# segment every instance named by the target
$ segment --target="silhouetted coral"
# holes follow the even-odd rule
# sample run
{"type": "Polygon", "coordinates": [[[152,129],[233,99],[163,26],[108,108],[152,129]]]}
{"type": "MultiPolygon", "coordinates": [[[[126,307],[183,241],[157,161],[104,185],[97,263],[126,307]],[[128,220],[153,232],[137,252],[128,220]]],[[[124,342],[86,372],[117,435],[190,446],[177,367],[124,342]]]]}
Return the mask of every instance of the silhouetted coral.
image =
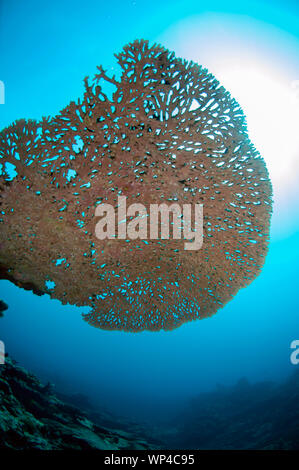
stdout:
{"type": "Polygon", "coordinates": [[[4,301],[0,300],[0,317],[4,316],[3,315],[3,312],[8,309],[8,306],[4,301]]]}
{"type": "Polygon", "coordinates": [[[175,58],[174,54],[158,45],[149,48],[148,41],[136,41],[126,47],[117,57],[122,73],[120,79],[108,77],[101,67],[91,84],[86,77],[84,98],[70,104],[53,118],[44,118],[39,122],[21,119],[0,132],[0,155],[2,159],[1,192],[1,242],[0,265],[2,277],[38,294],[46,292],[65,303],[91,306],[91,311],[83,317],[92,325],[106,329],[119,329],[132,331],[170,329],[190,320],[206,317],[213,314],[256,277],[263,265],[268,243],[272,190],[264,162],[248,138],[244,116],[238,104],[213,76],[199,65],[175,58]],[[148,239],[146,243],[138,239],[98,240],[95,236],[95,208],[101,203],[109,203],[116,207],[118,194],[126,196],[128,204],[141,202],[148,210],[151,204],[169,203],[190,204],[202,203],[204,208],[203,247],[197,251],[183,250],[183,240],[148,239]],[[110,100],[105,92],[108,84],[115,90],[110,100]],[[98,85],[103,79],[104,87],[98,85]]]}

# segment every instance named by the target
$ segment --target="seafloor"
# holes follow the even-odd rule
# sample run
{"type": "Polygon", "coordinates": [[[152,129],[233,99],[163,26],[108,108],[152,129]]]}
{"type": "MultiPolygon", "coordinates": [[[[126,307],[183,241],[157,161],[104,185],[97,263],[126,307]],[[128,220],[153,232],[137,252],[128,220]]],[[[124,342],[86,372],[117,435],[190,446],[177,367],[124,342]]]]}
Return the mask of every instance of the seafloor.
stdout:
{"type": "Polygon", "coordinates": [[[212,392],[199,394],[189,402],[179,406],[177,410],[172,411],[172,417],[162,425],[146,425],[119,418],[97,409],[82,395],[67,396],[54,392],[54,387],[50,384],[43,385],[37,378],[18,364],[6,355],[6,363],[0,367],[0,449],[42,449],[46,450],[69,449],[83,450],[88,449],[118,450],[125,449],[264,449],[299,449],[299,373],[295,372],[288,380],[281,384],[267,382],[251,384],[244,378],[232,387],[220,387],[212,392]]]}

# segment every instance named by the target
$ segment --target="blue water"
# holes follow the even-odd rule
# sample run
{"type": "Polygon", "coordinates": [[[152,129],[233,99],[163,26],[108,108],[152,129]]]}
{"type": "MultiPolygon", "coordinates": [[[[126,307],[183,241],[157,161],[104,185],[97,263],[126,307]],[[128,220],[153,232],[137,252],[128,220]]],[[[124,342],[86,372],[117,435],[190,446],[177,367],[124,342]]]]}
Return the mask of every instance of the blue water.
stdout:
{"type": "MultiPolygon", "coordinates": [[[[290,342],[299,337],[298,324],[298,296],[299,236],[298,193],[292,192],[281,205],[276,199],[279,185],[274,190],[274,210],[269,251],[262,273],[249,287],[241,290],[231,302],[211,318],[186,324],[175,331],[154,333],[144,332],[138,334],[102,331],[91,327],[80,318],[85,309],[62,305],[46,296],[38,297],[5,281],[0,281],[0,296],[10,307],[0,322],[0,339],[5,342],[6,349],[15,359],[45,380],[52,380],[59,389],[70,392],[82,392],[117,413],[137,417],[157,417],[161,410],[201,391],[213,389],[218,383],[232,384],[244,376],[253,381],[268,379],[281,380],[293,371],[295,366],[290,363],[290,342]]],[[[3,0],[0,4],[0,78],[5,84],[5,105],[0,105],[0,129],[21,117],[40,119],[43,115],[54,115],[71,100],[83,93],[83,77],[95,74],[97,64],[101,64],[111,73],[116,66],[113,53],[120,51],[125,44],[137,38],[145,38],[153,42],[166,35],[170,48],[173,38],[166,33],[173,25],[185,18],[211,12],[244,15],[250,19],[263,21],[292,36],[299,43],[298,18],[298,5],[295,1],[243,2],[160,1],[68,2],[53,1],[46,3],[29,0],[25,2],[3,0]]],[[[295,71],[299,71],[298,58],[290,56],[290,51],[281,51],[295,71]]],[[[215,40],[221,41],[221,30],[215,40]]],[[[248,41],[255,41],[253,35],[248,41]]]]}

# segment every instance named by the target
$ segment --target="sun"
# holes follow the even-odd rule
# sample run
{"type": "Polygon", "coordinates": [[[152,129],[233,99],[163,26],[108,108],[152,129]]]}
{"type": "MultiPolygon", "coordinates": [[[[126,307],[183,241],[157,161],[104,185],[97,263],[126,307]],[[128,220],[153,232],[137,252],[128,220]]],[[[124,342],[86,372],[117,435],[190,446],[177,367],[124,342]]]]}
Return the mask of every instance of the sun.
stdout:
{"type": "Polygon", "coordinates": [[[217,77],[223,85],[241,105],[246,117],[249,137],[266,162],[275,191],[282,192],[294,183],[294,178],[298,175],[299,139],[298,127],[299,123],[299,101],[296,95],[296,90],[292,83],[285,83],[279,72],[267,69],[257,63],[241,63],[237,67],[220,69],[217,77]]]}
{"type": "Polygon", "coordinates": [[[298,190],[299,160],[299,40],[272,25],[245,16],[219,13],[204,13],[197,16],[186,18],[175,24],[157,38],[158,42],[175,51],[176,55],[201,64],[209,70],[240,104],[246,117],[249,137],[266,162],[273,185],[274,195],[274,202],[288,200],[294,192],[298,190]]]}

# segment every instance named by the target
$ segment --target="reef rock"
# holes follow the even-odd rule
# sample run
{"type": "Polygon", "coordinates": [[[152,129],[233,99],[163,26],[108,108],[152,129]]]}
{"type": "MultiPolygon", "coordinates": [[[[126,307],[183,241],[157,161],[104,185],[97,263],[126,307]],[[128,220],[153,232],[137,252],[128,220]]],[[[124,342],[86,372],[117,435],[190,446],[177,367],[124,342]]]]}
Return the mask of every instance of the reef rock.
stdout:
{"type": "Polygon", "coordinates": [[[153,449],[155,445],[140,436],[136,437],[133,432],[120,430],[100,426],[100,414],[97,415],[97,424],[93,422],[78,408],[64,402],[57,398],[50,384],[44,385],[33,375],[18,365],[10,358],[6,356],[6,364],[0,367],[0,449],[8,449],[21,450],[26,449],[59,450],[73,449],[82,450],[97,449],[101,450],[142,449],[153,449]]]}

